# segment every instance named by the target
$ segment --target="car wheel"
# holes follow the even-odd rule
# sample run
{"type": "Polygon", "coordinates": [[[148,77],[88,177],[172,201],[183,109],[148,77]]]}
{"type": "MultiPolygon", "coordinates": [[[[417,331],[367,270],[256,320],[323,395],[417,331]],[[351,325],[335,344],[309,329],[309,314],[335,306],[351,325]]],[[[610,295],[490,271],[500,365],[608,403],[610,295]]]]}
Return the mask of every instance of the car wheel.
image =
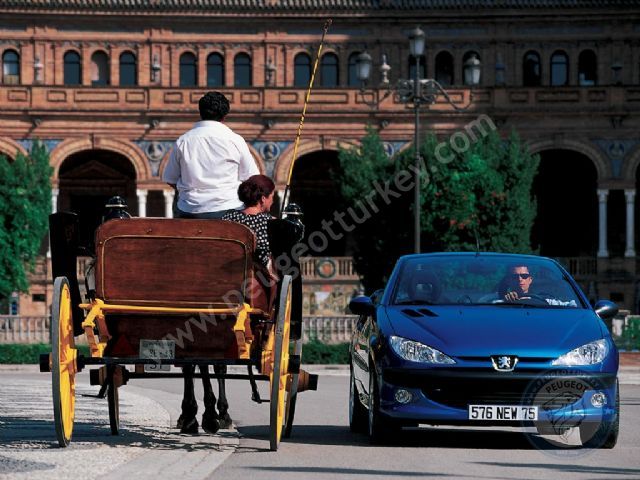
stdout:
{"type": "Polygon", "coordinates": [[[619,385],[617,385],[616,393],[615,412],[613,421],[609,422],[593,423],[586,423],[579,426],[580,437],[583,447],[588,448],[597,448],[610,449],[614,448],[617,442],[619,431],[619,385]]]}
{"type": "Polygon", "coordinates": [[[372,444],[380,444],[393,438],[398,431],[398,427],[391,421],[385,417],[380,411],[380,398],[375,369],[370,366],[369,379],[369,398],[368,427],[369,439],[372,444]]]}
{"type": "Polygon", "coordinates": [[[351,368],[350,377],[349,411],[349,424],[351,432],[358,433],[363,433],[366,431],[367,423],[367,413],[366,409],[361,403],[355,383],[355,377],[351,368]]]}

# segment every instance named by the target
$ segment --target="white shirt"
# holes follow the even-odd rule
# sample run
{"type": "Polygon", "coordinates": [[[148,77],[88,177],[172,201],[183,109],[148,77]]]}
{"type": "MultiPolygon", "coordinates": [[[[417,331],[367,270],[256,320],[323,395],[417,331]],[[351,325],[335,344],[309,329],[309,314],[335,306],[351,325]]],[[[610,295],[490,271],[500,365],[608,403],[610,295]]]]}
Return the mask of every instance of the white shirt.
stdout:
{"type": "Polygon", "coordinates": [[[206,120],[195,123],[193,128],[180,137],[175,144],[163,173],[163,180],[167,183],[176,185],[179,194],[178,207],[182,212],[193,213],[217,212],[232,209],[240,209],[244,204],[239,200],[237,192],[240,183],[259,171],[246,143],[243,138],[221,122],[206,120]]]}

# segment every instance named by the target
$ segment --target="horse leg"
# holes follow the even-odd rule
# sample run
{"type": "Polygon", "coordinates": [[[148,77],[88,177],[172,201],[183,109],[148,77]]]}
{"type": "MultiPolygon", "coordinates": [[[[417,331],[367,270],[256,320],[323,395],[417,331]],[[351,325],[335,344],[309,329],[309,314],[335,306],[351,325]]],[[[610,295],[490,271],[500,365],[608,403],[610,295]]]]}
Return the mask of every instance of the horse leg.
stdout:
{"type": "MultiPolygon", "coordinates": [[[[225,429],[232,427],[232,420],[228,412],[228,407],[229,407],[226,395],[225,382],[225,378],[218,378],[219,395],[217,405],[219,416],[219,420],[220,428],[225,429]]],[[[215,365],[214,370],[216,374],[227,374],[227,365],[215,365]]]]}
{"type": "Polygon", "coordinates": [[[181,414],[178,419],[177,424],[177,428],[180,428],[181,432],[191,434],[198,433],[198,423],[196,419],[197,407],[194,390],[193,376],[195,369],[192,365],[183,367],[184,379],[184,394],[181,407],[181,414]]]}
{"type": "Polygon", "coordinates": [[[202,375],[202,380],[204,392],[204,397],[205,411],[202,418],[202,426],[205,431],[209,433],[214,434],[218,431],[220,427],[218,419],[218,415],[215,408],[216,400],[212,387],[209,375],[209,370],[208,365],[200,365],[200,371],[202,375]]]}

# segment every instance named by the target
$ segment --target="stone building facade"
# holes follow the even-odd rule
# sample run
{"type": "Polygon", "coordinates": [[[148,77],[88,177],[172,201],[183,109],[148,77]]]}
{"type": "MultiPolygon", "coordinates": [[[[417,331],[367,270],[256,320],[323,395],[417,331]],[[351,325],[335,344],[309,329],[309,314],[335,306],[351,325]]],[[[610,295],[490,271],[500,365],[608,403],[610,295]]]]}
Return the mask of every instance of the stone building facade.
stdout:
{"type": "MultiPolygon", "coordinates": [[[[344,0],[68,0],[0,0],[0,153],[10,157],[27,152],[36,138],[48,145],[54,170],[52,208],[77,210],[83,220],[85,240],[89,240],[106,198],[117,193],[126,197],[134,214],[170,217],[173,193],[160,179],[172,142],[197,120],[197,101],[206,90],[219,89],[230,98],[232,111],[227,124],[246,138],[260,170],[274,178],[281,195],[293,158],[293,143],[304,101],[306,84],[326,17],[334,20],[327,36],[293,174],[293,199],[304,205],[310,229],[331,216],[337,201],[329,170],[336,167],[338,146],[357,145],[368,123],[378,128],[390,155],[411,145],[414,114],[383,81],[410,77],[415,66],[405,33],[419,24],[426,33],[427,48],[421,62],[422,73],[445,84],[453,103],[470,108],[458,113],[441,97],[421,114],[422,128],[453,140],[455,132],[473,132],[473,122],[486,114],[503,135],[515,128],[542,160],[535,186],[540,217],[534,231],[534,245],[543,254],[561,258],[593,297],[610,298],[635,311],[640,297],[636,281],[638,165],[640,161],[640,9],[628,0],[506,0],[492,3],[479,0],[344,0]],[[357,56],[366,50],[374,60],[373,78],[363,91],[355,73],[357,56]],[[480,79],[469,80],[467,70],[473,61],[480,61],[480,79]]],[[[20,313],[45,313],[47,302],[46,261],[23,300],[20,313]]],[[[317,253],[328,258],[349,255],[349,239],[317,253]]],[[[345,296],[354,284],[345,282],[345,296]]]]}

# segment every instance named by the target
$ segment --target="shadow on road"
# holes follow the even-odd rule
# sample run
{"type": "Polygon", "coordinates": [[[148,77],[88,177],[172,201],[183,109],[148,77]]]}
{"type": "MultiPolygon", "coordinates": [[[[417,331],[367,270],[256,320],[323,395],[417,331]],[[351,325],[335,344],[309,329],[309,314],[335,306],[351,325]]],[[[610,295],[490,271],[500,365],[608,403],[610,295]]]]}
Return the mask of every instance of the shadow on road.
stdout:
{"type": "MultiPolygon", "coordinates": [[[[476,449],[499,450],[539,450],[539,447],[534,447],[527,439],[526,434],[516,431],[509,431],[433,428],[421,428],[419,429],[405,429],[400,436],[393,437],[380,446],[414,447],[419,448],[476,449]]],[[[300,444],[346,446],[356,446],[371,447],[367,435],[351,433],[347,426],[329,425],[294,425],[290,439],[283,439],[283,442],[300,444]]],[[[269,427],[265,425],[236,427],[243,437],[259,440],[269,440],[269,427]]],[[[565,451],[566,447],[556,447],[550,444],[546,448],[553,450],[560,448],[565,451]]],[[[255,451],[261,449],[247,448],[247,450],[255,451]]]]}
{"type": "Polygon", "coordinates": [[[248,468],[254,470],[274,472],[291,472],[300,473],[303,479],[306,475],[315,473],[341,475],[339,476],[350,475],[363,475],[375,477],[408,477],[412,478],[425,477],[450,477],[461,478],[460,474],[432,473],[421,471],[408,471],[386,470],[372,469],[350,468],[326,467],[308,467],[294,466],[284,467],[257,466],[248,468]]]}
{"type": "MultiPolygon", "coordinates": [[[[171,429],[164,427],[146,427],[134,425],[121,425],[120,435],[111,435],[109,424],[100,423],[94,424],[85,422],[75,422],[71,445],[78,443],[85,445],[89,444],[92,448],[99,446],[133,446],[148,449],[163,449],[192,451],[207,450],[222,450],[226,448],[225,441],[230,441],[238,437],[235,432],[220,431],[215,436],[204,433],[197,435],[181,435],[177,429],[171,429]]],[[[13,416],[15,417],[3,417],[0,422],[2,433],[0,444],[0,452],[15,449],[28,449],[59,448],[53,422],[13,416]]]]}

